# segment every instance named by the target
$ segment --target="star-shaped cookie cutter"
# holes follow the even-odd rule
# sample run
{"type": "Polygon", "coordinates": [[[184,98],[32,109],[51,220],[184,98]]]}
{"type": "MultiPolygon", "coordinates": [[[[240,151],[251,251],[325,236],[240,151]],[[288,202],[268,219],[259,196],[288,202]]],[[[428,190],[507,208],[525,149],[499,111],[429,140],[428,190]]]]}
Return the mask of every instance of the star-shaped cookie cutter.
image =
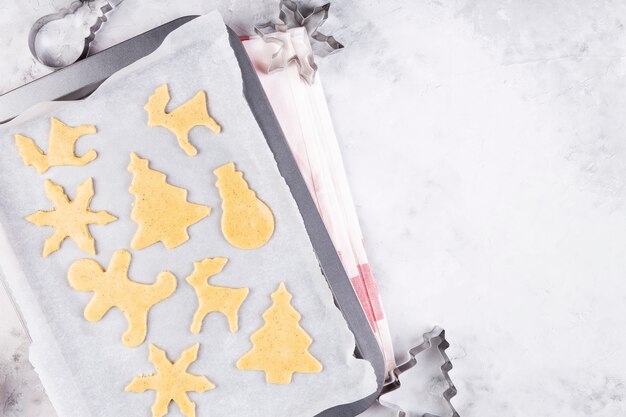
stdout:
{"type": "Polygon", "coordinates": [[[289,0],[281,0],[279,6],[279,15],[280,23],[269,22],[265,24],[255,26],[255,31],[264,41],[277,44],[279,48],[272,56],[266,69],[268,73],[284,68],[292,62],[298,64],[300,76],[310,84],[313,83],[317,67],[314,61],[314,53],[320,56],[325,56],[345,47],[333,37],[320,32],[320,28],[329,16],[330,3],[315,7],[304,13],[295,1],[289,0]]]}
{"type": "MultiPolygon", "coordinates": [[[[446,352],[450,345],[445,336],[445,330],[436,325],[431,331],[424,334],[422,343],[412,348],[408,351],[409,355],[409,359],[395,368],[391,376],[392,380],[385,385],[379,397],[378,401],[381,405],[394,411],[394,417],[407,417],[410,415],[398,405],[382,400],[382,396],[398,389],[401,385],[399,377],[403,373],[414,367],[417,363],[417,356],[421,353],[431,348],[436,347],[444,361],[440,368],[447,385],[447,389],[442,394],[451,412],[450,417],[461,417],[450,400],[457,394],[457,390],[449,375],[449,371],[454,368],[446,352]]],[[[425,413],[421,417],[440,417],[429,413],[425,413]]]]}
{"type": "Polygon", "coordinates": [[[46,66],[52,68],[61,68],[86,57],[88,54],[91,43],[95,38],[96,33],[107,20],[107,14],[119,5],[124,0],[106,0],[102,2],[98,0],[79,0],[74,2],[67,8],[62,9],[54,13],[43,16],[36,21],[31,28],[28,39],[28,44],[31,54],[37,61],[46,66]],[[36,44],[37,38],[44,26],[54,21],[65,19],[69,15],[76,14],[80,7],[91,7],[96,6],[95,10],[97,14],[94,23],[88,28],[88,32],[84,38],[81,52],[79,56],[70,62],[57,60],[43,53],[43,51],[37,51],[36,44]],[[97,11],[97,3],[102,3],[97,11]]]}

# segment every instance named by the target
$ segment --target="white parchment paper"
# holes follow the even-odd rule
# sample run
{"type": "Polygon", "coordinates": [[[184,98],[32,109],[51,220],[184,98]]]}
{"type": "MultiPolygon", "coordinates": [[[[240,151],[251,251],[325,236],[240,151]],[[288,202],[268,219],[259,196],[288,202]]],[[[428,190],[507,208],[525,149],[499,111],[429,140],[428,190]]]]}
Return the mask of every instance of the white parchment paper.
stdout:
{"type": "MultiPolygon", "coordinates": [[[[148,343],[154,343],[167,351],[171,360],[177,358],[184,349],[197,342],[201,343],[199,357],[189,371],[207,376],[218,388],[201,394],[191,393],[199,416],[312,416],[332,406],[355,401],[373,392],[377,386],[370,363],[353,358],[354,339],[337,307],[318,265],[299,212],[243,96],[241,76],[220,14],[212,13],[192,21],[170,35],[159,50],[114,75],[86,100],[37,106],[0,129],[0,218],[3,231],[0,241],[1,261],[11,290],[32,337],[31,359],[60,417],[149,416],[155,392],[127,393],[122,389],[134,376],[155,372],[148,360],[148,343]],[[44,193],[44,177],[61,184],[72,199],[78,185],[88,177],[94,177],[95,193],[91,206],[93,211],[106,210],[120,219],[106,226],[90,226],[99,253],[93,258],[106,267],[115,249],[128,249],[137,225],[130,219],[132,195],[127,191],[132,177],[127,168],[131,151],[151,161],[151,168],[167,173],[169,183],[189,190],[188,200],[212,206],[212,215],[189,228],[190,241],[170,251],[159,244],[134,252],[129,277],[139,282],[152,282],[160,271],[169,270],[178,277],[178,288],[173,296],[151,308],[147,340],[139,348],[125,348],[120,339],[127,324],[120,311],[113,309],[99,323],[86,322],[82,311],[92,294],[75,292],[67,283],[66,272],[71,262],[88,256],[67,239],[60,250],[44,259],[41,255],[44,240],[53,232],[51,228],[38,228],[23,219],[31,213],[52,208],[44,193]],[[320,374],[295,374],[291,385],[266,384],[262,372],[237,370],[234,362],[252,347],[248,337],[263,324],[261,315],[271,303],[270,295],[283,280],[294,295],[292,302],[302,315],[301,324],[315,340],[309,349],[325,367],[320,374]],[[212,170],[233,160],[253,190],[271,207],[276,219],[276,231],[268,244],[256,251],[242,251],[227,244],[220,231],[221,203],[212,170]],[[219,285],[250,288],[250,294],[240,310],[240,330],[230,334],[225,316],[215,312],[207,317],[200,335],[193,335],[188,331],[197,302],[193,289],[183,279],[193,271],[193,261],[216,256],[228,257],[230,263],[211,282],[219,285]],[[219,136],[202,127],[193,128],[190,137],[200,154],[189,158],[178,146],[172,133],[165,129],[147,127],[144,103],[161,83],[169,83],[172,109],[202,90],[207,91],[209,112],[224,129],[219,136]],[[23,165],[12,136],[19,132],[34,139],[45,151],[51,115],[70,125],[95,124],[99,133],[79,139],[76,154],[94,148],[99,158],[83,167],[53,167],[43,175],[23,165]]],[[[170,405],[170,415],[180,416],[177,406],[170,405]]]]}

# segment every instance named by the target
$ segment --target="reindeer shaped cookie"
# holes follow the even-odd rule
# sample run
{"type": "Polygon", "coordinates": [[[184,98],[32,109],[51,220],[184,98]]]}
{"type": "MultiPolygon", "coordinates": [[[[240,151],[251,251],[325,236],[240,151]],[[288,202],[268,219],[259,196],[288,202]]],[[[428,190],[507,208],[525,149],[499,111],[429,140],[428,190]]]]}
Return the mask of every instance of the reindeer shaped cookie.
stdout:
{"type": "Polygon", "coordinates": [[[193,318],[193,321],[190,329],[192,333],[197,334],[201,331],[203,321],[206,315],[212,312],[220,312],[227,317],[230,329],[234,334],[238,329],[238,310],[250,291],[248,288],[230,288],[211,285],[207,282],[209,278],[221,272],[228,261],[228,259],[221,257],[207,258],[199,262],[194,262],[194,271],[185,279],[194,289],[198,298],[199,306],[193,318]]]}
{"type": "Polygon", "coordinates": [[[195,156],[198,150],[189,142],[188,133],[194,127],[199,125],[207,127],[215,133],[221,133],[221,127],[209,114],[207,108],[207,99],[205,91],[198,92],[193,98],[179,106],[174,110],[168,113],[166,107],[170,100],[169,90],[167,84],[163,84],[157,88],[144,107],[148,114],[148,126],[158,126],[166,128],[175,134],[179,145],[185,152],[188,156],[195,156]]]}

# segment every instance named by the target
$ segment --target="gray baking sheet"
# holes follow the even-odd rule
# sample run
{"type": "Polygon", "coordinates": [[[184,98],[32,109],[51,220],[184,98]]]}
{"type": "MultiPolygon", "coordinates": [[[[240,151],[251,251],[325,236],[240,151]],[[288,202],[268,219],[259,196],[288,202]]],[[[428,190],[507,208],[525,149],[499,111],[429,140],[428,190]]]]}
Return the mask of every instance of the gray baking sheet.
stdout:
{"type": "MultiPolygon", "coordinates": [[[[216,12],[197,19],[173,33],[155,53],[122,70],[84,101],[38,106],[0,128],[0,134],[8,139],[0,142],[0,214],[4,231],[2,249],[2,263],[11,289],[32,336],[31,358],[60,416],[129,416],[148,415],[155,393],[128,394],[121,389],[137,374],[154,372],[147,358],[147,343],[156,343],[174,358],[195,341],[202,344],[199,357],[189,370],[209,377],[218,387],[204,394],[191,394],[201,416],[312,416],[335,405],[357,401],[378,389],[373,369],[368,362],[353,357],[355,341],[334,301],[318,264],[293,197],[279,173],[273,157],[243,97],[241,76],[220,17],[216,12]],[[90,227],[98,246],[97,261],[106,266],[114,250],[128,247],[137,225],[129,219],[132,197],[127,191],[131,176],[126,169],[132,151],[151,161],[151,167],[168,174],[169,183],[189,189],[189,200],[213,207],[212,215],[189,229],[191,240],[170,252],[159,244],[133,253],[132,279],[151,283],[160,270],[171,270],[178,278],[179,288],[171,298],[155,306],[151,312],[147,342],[135,350],[124,347],[119,340],[126,324],[119,311],[111,311],[100,323],[86,323],[81,314],[90,294],[73,292],[64,275],[71,261],[86,257],[68,240],[60,251],[45,259],[40,256],[43,241],[52,230],[34,227],[22,217],[51,206],[43,192],[43,177],[62,183],[71,198],[78,184],[91,175],[97,192],[92,202],[93,210],[107,210],[121,219],[109,225],[90,227]],[[263,372],[238,371],[233,363],[251,347],[248,336],[262,324],[261,314],[271,303],[268,295],[284,280],[294,295],[293,304],[303,314],[301,324],[315,340],[309,349],[325,366],[321,374],[295,374],[293,384],[282,386],[265,384],[263,372]],[[272,208],[276,218],[276,233],[267,245],[253,252],[234,249],[222,238],[219,226],[220,204],[212,169],[233,160],[257,194],[272,208]],[[167,130],[147,127],[143,105],[155,87],[164,82],[169,83],[174,107],[202,89],[208,92],[210,113],[225,128],[220,136],[198,127],[191,132],[191,141],[200,149],[197,158],[187,157],[167,130]],[[196,260],[223,255],[231,260],[225,269],[212,282],[233,287],[249,287],[251,291],[240,312],[240,332],[231,335],[223,316],[214,313],[206,318],[202,333],[196,337],[187,330],[196,305],[195,293],[184,281],[196,260]],[[80,154],[93,147],[100,152],[97,160],[83,167],[57,167],[40,176],[31,168],[24,167],[12,140],[14,132],[32,137],[44,148],[51,114],[72,125],[90,123],[98,126],[98,134],[80,139],[76,152],[80,154]]],[[[180,415],[174,405],[169,415],[180,415]]]]}

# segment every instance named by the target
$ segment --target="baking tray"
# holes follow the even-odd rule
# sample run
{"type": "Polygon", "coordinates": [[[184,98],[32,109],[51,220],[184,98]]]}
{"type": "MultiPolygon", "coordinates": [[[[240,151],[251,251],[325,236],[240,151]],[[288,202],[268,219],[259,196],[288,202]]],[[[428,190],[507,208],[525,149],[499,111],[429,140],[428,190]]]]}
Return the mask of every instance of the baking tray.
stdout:
{"type": "MultiPolygon", "coordinates": [[[[335,303],[342,313],[355,338],[355,356],[369,361],[374,369],[377,381],[377,390],[368,396],[353,403],[338,405],[319,413],[318,417],[346,417],[359,415],[374,402],[382,390],[384,379],[384,364],[382,354],[368,322],[315,205],[249,58],[238,36],[228,27],[230,44],[234,52],[241,70],[245,97],[276,161],[279,171],[284,178],[296,202],[321,268],[335,299],[335,303]]],[[[38,102],[58,100],[77,100],[88,96],[105,80],[115,72],[156,50],[169,33],[198,16],[186,16],[174,20],[61,69],[0,96],[0,123],[6,122],[38,102]]]]}

